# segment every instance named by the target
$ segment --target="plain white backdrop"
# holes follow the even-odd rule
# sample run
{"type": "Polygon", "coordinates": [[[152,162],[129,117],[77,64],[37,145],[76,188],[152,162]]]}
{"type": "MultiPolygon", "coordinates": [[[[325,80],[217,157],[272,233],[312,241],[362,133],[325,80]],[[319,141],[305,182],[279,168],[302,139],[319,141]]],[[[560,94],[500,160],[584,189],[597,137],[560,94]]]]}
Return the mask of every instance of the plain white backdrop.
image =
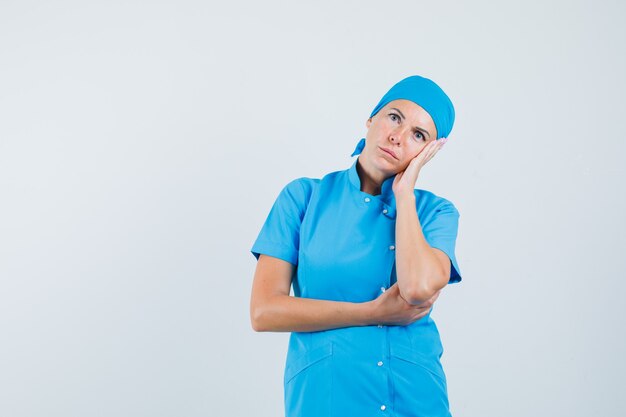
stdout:
{"type": "Polygon", "coordinates": [[[620,1],[281,1],[246,2],[174,1],[1,1],[0,10],[0,415],[8,417],[159,416],[283,416],[282,376],[289,333],[255,333],[250,326],[249,299],[256,260],[249,251],[280,189],[290,180],[350,168],[353,148],[366,131],[365,120],[379,99],[397,81],[414,73],[433,79],[449,94],[456,108],[456,123],[445,147],[422,169],[417,186],[452,200],[461,214],[456,253],[464,281],[444,288],[433,313],[442,337],[451,411],[455,417],[615,416],[624,414],[624,318],[625,240],[624,145],[626,6],[620,1]]]}

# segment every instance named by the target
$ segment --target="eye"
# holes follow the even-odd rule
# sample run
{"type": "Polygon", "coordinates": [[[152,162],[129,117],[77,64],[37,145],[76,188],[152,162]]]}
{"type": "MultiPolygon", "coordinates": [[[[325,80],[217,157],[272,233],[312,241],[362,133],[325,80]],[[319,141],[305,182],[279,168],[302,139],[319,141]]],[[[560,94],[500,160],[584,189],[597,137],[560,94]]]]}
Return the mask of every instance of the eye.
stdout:
{"type": "Polygon", "coordinates": [[[398,115],[394,113],[390,113],[389,115],[392,119],[393,121],[400,120],[399,116],[398,115]]]}
{"type": "Polygon", "coordinates": [[[417,139],[425,140],[425,138],[421,132],[419,131],[415,131],[416,135],[419,138],[417,139]]]}

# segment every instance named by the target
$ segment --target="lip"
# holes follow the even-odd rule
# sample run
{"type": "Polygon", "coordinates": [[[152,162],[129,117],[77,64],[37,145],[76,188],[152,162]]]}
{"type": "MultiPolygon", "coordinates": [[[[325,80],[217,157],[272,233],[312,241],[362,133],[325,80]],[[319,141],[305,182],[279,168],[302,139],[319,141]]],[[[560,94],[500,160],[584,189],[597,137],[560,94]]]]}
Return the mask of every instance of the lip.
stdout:
{"type": "Polygon", "coordinates": [[[384,152],[388,153],[390,155],[395,159],[397,160],[398,159],[394,152],[390,150],[379,146],[379,150],[380,149],[384,152]]]}

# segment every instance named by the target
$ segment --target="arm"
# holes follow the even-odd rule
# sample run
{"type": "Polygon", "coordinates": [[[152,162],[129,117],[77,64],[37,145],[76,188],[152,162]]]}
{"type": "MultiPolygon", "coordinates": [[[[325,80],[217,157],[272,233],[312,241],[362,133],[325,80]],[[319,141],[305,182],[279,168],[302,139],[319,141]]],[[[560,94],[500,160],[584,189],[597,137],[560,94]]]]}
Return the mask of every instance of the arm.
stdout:
{"type": "Polygon", "coordinates": [[[449,258],[443,251],[431,247],[426,241],[416,212],[415,195],[409,193],[396,197],[397,216],[396,221],[396,265],[397,279],[400,291],[404,298],[411,304],[417,304],[432,297],[434,293],[446,286],[449,280],[451,266],[449,258]]]}
{"type": "Polygon", "coordinates": [[[357,303],[333,301],[296,297],[289,296],[292,277],[295,271],[295,265],[280,259],[261,254],[258,260],[253,283],[250,307],[250,313],[252,328],[258,332],[272,331],[277,332],[310,332],[350,326],[362,326],[375,324],[373,302],[357,303]]]}

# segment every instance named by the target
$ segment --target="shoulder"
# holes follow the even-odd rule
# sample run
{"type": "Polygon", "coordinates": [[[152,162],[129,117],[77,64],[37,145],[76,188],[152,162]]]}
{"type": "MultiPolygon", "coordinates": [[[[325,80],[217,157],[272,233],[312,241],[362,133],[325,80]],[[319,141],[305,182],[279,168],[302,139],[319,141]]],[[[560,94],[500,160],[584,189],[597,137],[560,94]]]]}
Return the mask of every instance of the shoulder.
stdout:
{"type": "Polygon", "coordinates": [[[282,190],[299,196],[310,197],[312,193],[321,187],[327,187],[331,184],[341,181],[343,175],[347,175],[347,170],[339,170],[324,174],[321,178],[303,177],[297,178],[291,181],[282,190]]]}
{"type": "Polygon", "coordinates": [[[286,193],[296,198],[300,199],[309,197],[319,183],[321,179],[305,177],[301,177],[290,181],[283,188],[282,193],[286,193]]]}
{"type": "Polygon", "coordinates": [[[337,181],[342,179],[343,177],[348,175],[348,169],[344,170],[338,170],[326,173],[319,181],[323,183],[332,182],[337,181]]]}
{"type": "Polygon", "coordinates": [[[436,213],[445,212],[459,215],[459,212],[453,202],[446,198],[438,195],[430,191],[422,189],[415,189],[414,191],[416,199],[416,204],[418,212],[426,216],[436,213]]]}
{"type": "Polygon", "coordinates": [[[308,201],[313,193],[322,188],[327,191],[319,191],[323,193],[328,192],[328,187],[332,188],[339,184],[343,184],[344,178],[348,174],[348,170],[339,170],[327,173],[320,178],[306,177],[300,177],[290,181],[283,188],[280,195],[285,195],[297,201],[308,201]]]}
{"type": "Polygon", "coordinates": [[[290,181],[282,188],[277,198],[278,205],[295,207],[302,212],[307,205],[312,195],[320,180],[315,178],[301,177],[290,181]]]}

